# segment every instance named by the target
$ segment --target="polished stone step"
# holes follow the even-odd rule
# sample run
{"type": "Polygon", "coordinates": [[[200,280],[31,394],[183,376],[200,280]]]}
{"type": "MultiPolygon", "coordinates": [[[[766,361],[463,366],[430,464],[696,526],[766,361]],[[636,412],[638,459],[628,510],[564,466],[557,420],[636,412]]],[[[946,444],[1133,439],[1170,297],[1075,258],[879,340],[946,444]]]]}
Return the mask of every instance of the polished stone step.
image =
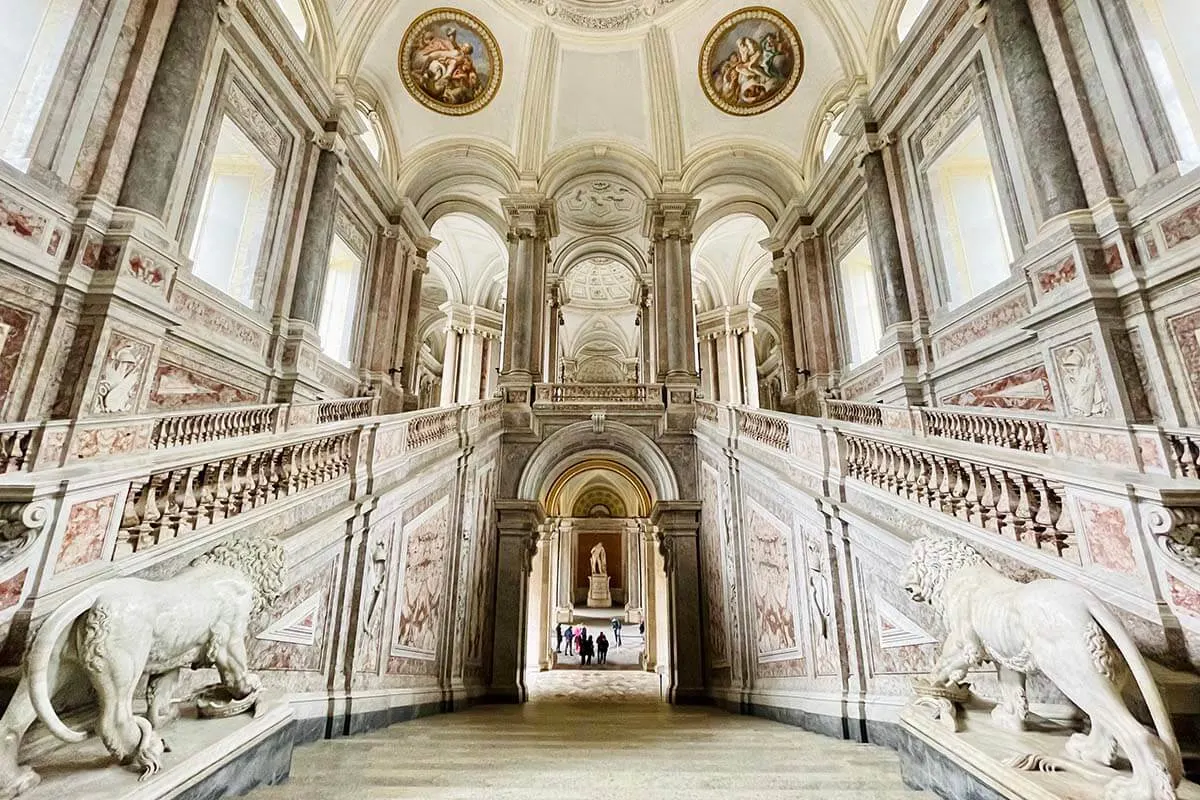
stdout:
{"type": "Polygon", "coordinates": [[[291,779],[283,785],[260,789],[249,796],[255,800],[381,800],[385,798],[471,799],[612,798],[714,800],[782,799],[811,800],[894,800],[932,796],[903,787],[895,754],[887,749],[831,739],[785,725],[708,708],[672,707],[655,700],[659,678],[652,673],[556,673],[530,676],[534,701],[523,706],[487,706],[408,722],[356,737],[327,741],[296,748],[291,779]],[[589,679],[575,694],[566,687],[581,675],[589,679]]]}

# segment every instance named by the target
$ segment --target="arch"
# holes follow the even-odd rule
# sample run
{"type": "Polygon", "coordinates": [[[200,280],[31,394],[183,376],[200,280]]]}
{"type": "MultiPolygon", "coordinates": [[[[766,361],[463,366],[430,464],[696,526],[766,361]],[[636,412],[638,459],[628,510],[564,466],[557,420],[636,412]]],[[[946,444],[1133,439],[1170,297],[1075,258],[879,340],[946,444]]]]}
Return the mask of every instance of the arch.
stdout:
{"type": "Polygon", "coordinates": [[[606,421],[602,432],[595,432],[591,421],[572,423],[551,434],[537,448],[526,463],[517,486],[517,498],[544,503],[552,486],[568,471],[590,460],[605,460],[620,466],[635,475],[648,492],[651,506],[656,502],[679,499],[679,483],[673,468],[658,445],[645,434],[626,424],[606,421]]]}
{"type": "Polygon", "coordinates": [[[598,178],[612,176],[630,183],[641,191],[644,198],[652,197],[660,191],[661,183],[658,165],[650,155],[627,144],[606,141],[597,143],[580,142],[556,151],[547,158],[543,166],[538,189],[550,197],[555,197],[568,183],[581,177],[594,175],[598,178]]]}
{"type": "Polygon", "coordinates": [[[560,474],[545,493],[544,506],[549,514],[557,516],[584,516],[576,514],[564,514],[561,507],[565,500],[573,506],[578,498],[570,498],[565,496],[570,483],[575,479],[593,472],[611,474],[617,476],[631,488],[638,501],[634,508],[625,510],[635,512],[619,516],[649,517],[652,504],[650,492],[640,477],[627,467],[611,459],[597,458],[583,461],[560,474]]]}
{"type": "Polygon", "coordinates": [[[644,253],[627,240],[616,236],[604,235],[593,235],[573,240],[558,250],[551,266],[551,272],[563,277],[576,265],[590,258],[599,257],[609,258],[620,262],[633,271],[636,279],[642,282],[649,270],[644,253]]]}
{"type": "Polygon", "coordinates": [[[436,141],[419,148],[404,158],[397,181],[400,191],[411,199],[422,217],[428,209],[448,197],[470,197],[464,191],[464,185],[477,184],[481,194],[497,200],[502,196],[518,191],[520,183],[515,161],[511,153],[495,142],[481,137],[457,137],[436,141]]]}

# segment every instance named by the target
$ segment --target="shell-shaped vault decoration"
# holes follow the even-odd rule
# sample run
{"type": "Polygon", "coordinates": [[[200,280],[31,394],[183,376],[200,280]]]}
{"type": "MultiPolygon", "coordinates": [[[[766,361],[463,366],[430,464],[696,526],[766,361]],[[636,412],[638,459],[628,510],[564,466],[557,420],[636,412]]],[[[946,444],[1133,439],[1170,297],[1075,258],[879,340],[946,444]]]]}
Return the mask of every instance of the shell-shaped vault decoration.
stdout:
{"type": "Polygon", "coordinates": [[[804,66],[803,48],[798,32],[788,19],[775,10],[764,7],[747,7],[729,14],[710,31],[704,42],[699,59],[699,79],[707,97],[716,107],[729,114],[740,116],[759,114],[776,107],[790,95],[800,80],[804,66]]]}
{"type": "Polygon", "coordinates": [[[490,30],[477,18],[463,11],[450,8],[436,8],[424,13],[414,20],[405,33],[398,56],[398,69],[407,91],[421,104],[439,113],[450,115],[466,115],[480,110],[490,102],[498,90],[502,76],[502,58],[500,49],[490,30]]]}

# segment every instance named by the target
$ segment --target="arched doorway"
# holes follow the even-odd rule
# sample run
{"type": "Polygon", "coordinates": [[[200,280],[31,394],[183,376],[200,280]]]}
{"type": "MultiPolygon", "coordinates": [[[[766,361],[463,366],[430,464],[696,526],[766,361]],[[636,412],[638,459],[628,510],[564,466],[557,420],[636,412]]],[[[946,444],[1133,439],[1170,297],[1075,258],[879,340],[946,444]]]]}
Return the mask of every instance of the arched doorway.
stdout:
{"type": "Polygon", "coordinates": [[[515,498],[497,502],[501,543],[496,608],[496,640],[493,663],[493,697],[524,702],[537,674],[558,669],[602,668],[599,664],[584,665],[578,655],[556,652],[558,624],[587,627],[594,640],[602,630],[610,641],[608,670],[652,672],[657,693],[677,703],[702,696],[697,541],[699,502],[680,500],[679,481],[665,454],[647,435],[627,425],[604,421],[602,416],[557,430],[536,448],[524,465],[515,498]],[[622,647],[617,649],[611,623],[615,617],[622,625],[622,647]],[[625,647],[625,632],[633,634],[625,647]]]}

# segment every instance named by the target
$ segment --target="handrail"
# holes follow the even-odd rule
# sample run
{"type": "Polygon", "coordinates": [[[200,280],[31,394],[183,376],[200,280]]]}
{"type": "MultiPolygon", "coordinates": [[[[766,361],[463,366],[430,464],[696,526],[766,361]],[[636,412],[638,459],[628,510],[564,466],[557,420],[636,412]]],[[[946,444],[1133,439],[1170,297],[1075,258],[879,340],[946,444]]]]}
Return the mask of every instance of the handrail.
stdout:
{"type": "Polygon", "coordinates": [[[663,404],[661,384],[548,383],[535,385],[534,403],[538,405],[553,404],[599,403],[608,404],[663,404]]]}

